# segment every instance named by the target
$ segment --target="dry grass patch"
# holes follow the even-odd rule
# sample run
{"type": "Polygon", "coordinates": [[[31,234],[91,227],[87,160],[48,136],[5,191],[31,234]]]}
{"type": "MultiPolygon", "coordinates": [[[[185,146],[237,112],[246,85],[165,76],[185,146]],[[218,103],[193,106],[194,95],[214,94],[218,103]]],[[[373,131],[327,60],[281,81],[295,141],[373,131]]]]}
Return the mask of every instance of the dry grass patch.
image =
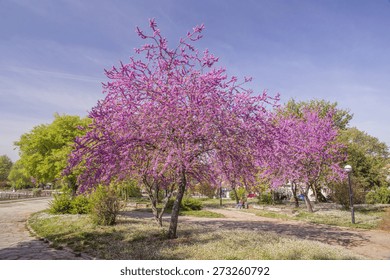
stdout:
{"type": "Polygon", "coordinates": [[[355,209],[355,224],[351,224],[351,212],[349,211],[337,209],[330,204],[328,209],[325,204],[320,206],[312,213],[307,212],[305,209],[301,208],[295,209],[293,207],[279,206],[274,206],[275,211],[264,209],[254,209],[246,210],[259,216],[282,219],[285,220],[298,220],[312,223],[348,227],[354,228],[373,229],[379,228],[382,223],[385,216],[385,210],[382,208],[374,208],[376,207],[355,209]]]}
{"type": "Polygon", "coordinates": [[[385,214],[384,213],[383,218],[379,226],[380,229],[382,230],[389,231],[390,233],[390,208],[387,208],[385,214]]]}
{"type": "Polygon", "coordinates": [[[59,246],[68,246],[76,251],[83,252],[100,259],[149,259],[154,260],[167,259],[190,260],[188,259],[202,260],[215,259],[219,260],[232,259],[297,259],[301,260],[322,259],[358,259],[359,257],[341,249],[317,242],[305,241],[280,236],[275,234],[243,230],[221,230],[215,227],[186,224],[180,224],[178,232],[179,238],[172,240],[166,239],[164,230],[158,228],[151,219],[137,219],[120,216],[115,226],[95,226],[87,215],[52,215],[42,212],[32,216],[29,223],[38,234],[54,242],[59,246]]]}

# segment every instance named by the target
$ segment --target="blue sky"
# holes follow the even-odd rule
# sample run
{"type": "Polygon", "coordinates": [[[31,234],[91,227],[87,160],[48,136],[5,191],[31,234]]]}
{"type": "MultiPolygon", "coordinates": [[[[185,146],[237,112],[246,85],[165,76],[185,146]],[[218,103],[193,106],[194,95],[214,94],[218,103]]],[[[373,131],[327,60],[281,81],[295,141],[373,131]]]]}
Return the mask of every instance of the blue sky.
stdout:
{"type": "Polygon", "coordinates": [[[233,1],[209,0],[128,1],[124,0],[99,1],[85,0],[0,0],[0,154],[6,154],[15,160],[19,157],[12,143],[36,125],[52,122],[54,113],[86,115],[102,96],[101,83],[107,81],[103,70],[118,64],[119,60],[126,62],[133,53],[133,49],[143,43],[134,32],[137,25],[146,30],[149,18],[155,18],[159,27],[172,46],[195,25],[204,23],[206,27],[203,40],[196,45],[200,49],[207,48],[220,58],[219,66],[227,67],[229,74],[241,77],[252,76],[254,80],[249,86],[259,93],[266,89],[271,94],[281,93],[282,104],[292,98],[298,100],[323,99],[338,103],[340,108],[349,109],[355,115],[351,124],[390,145],[389,105],[390,101],[390,2],[386,0],[242,0],[233,1]]]}

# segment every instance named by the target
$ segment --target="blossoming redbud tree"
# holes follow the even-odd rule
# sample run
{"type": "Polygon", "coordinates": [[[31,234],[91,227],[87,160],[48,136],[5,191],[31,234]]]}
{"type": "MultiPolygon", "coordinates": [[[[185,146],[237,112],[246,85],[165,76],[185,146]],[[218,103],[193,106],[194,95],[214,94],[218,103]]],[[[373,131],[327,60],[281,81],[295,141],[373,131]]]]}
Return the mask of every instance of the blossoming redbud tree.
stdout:
{"type": "Polygon", "coordinates": [[[269,160],[265,161],[266,171],[264,175],[270,179],[274,186],[280,186],[289,182],[291,183],[294,191],[297,185],[301,186],[307,208],[311,213],[313,210],[308,195],[309,189],[316,190],[317,185],[335,181],[343,180],[345,177],[345,173],[340,165],[345,159],[345,154],[343,151],[343,146],[337,141],[338,129],[335,124],[332,111],[321,117],[319,110],[311,109],[304,109],[301,117],[291,114],[275,114],[276,127],[279,131],[280,138],[275,138],[274,145],[274,156],[269,160]]]}
{"type": "Polygon", "coordinates": [[[151,35],[137,28],[138,36],[149,42],[139,48],[129,62],[105,71],[109,81],[103,85],[105,96],[91,111],[89,116],[93,121],[90,129],[85,136],[78,139],[70,160],[69,170],[81,164],[85,167],[85,172],[79,177],[80,191],[85,191],[97,185],[134,178],[144,185],[154,206],[153,210],[157,221],[162,225],[161,218],[162,212],[158,212],[156,205],[158,190],[167,190],[167,199],[174,193],[175,200],[172,211],[168,234],[169,238],[176,238],[179,209],[184,193],[191,181],[208,180],[211,185],[226,178],[226,174],[234,174],[231,180],[253,176],[253,170],[245,167],[254,166],[255,152],[269,146],[271,141],[266,131],[272,131],[267,108],[273,108],[278,98],[269,97],[266,92],[255,96],[252,91],[244,88],[244,84],[251,79],[239,83],[236,77],[228,77],[225,69],[214,67],[218,59],[207,50],[200,52],[194,48],[193,43],[202,37],[203,25],[196,27],[183,38],[175,48],[169,48],[167,40],[162,36],[154,20],[150,20],[151,35]]]}

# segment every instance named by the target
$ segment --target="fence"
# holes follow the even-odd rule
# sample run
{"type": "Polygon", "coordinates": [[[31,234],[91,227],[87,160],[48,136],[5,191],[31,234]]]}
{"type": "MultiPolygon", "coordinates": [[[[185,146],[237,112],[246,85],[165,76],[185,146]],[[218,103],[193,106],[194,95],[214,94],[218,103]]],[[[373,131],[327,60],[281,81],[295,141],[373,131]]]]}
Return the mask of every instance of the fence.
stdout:
{"type": "Polygon", "coordinates": [[[38,197],[51,197],[53,192],[48,190],[41,190],[37,189],[39,190],[32,190],[14,191],[16,192],[10,191],[0,191],[0,200],[9,200],[20,199],[38,197]]]}

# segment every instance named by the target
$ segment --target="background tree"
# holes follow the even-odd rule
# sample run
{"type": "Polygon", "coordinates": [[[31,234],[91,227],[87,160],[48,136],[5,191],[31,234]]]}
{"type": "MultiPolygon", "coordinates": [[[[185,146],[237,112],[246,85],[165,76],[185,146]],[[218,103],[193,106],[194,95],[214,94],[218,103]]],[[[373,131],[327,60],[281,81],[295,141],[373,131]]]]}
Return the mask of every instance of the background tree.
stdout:
{"type": "Polygon", "coordinates": [[[318,112],[320,117],[325,117],[330,112],[332,112],[334,125],[339,128],[343,130],[347,128],[349,123],[353,117],[353,116],[348,109],[344,109],[338,108],[338,103],[336,102],[333,103],[329,101],[315,99],[307,101],[295,101],[294,99],[290,99],[285,105],[284,109],[281,113],[288,114],[292,114],[298,117],[302,117],[303,111],[308,110],[314,110],[318,112]]]}
{"type": "Polygon", "coordinates": [[[315,192],[316,187],[330,181],[335,181],[343,178],[343,170],[339,165],[345,158],[341,145],[336,141],[339,129],[335,126],[332,111],[321,117],[321,112],[316,109],[307,108],[302,111],[302,115],[298,117],[294,114],[276,114],[275,119],[276,124],[283,135],[283,140],[276,143],[274,152],[276,156],[273,160],[266,162],[266,166],[265,175],[270,177],[275,188],[290,182],[293,186],[301,186],[308,211],[313,211],[308,195],[310,188],[315,192]]]}
{"type": "Polygon", "coordinates": [[[8,177],[12,167],[13,163],[11,159],[6,155],[1,155],[0,158],[0,187],[4,187],[8,185],[8,177]]]}
{"type": "MultiPolygon", "coordinates": [[[[105,99],[101,101],[92,109],[90,116],[93,120],[91,130],[85,136],[77,140],[77,148],[72,154],[70,169],[85,162],[86,172],[80,176],[81,190],[90,189],[102,182],[107,185],[114,180],[122,180],[129,177],[137,178],[151,194],[167,188],[170,194],[176,192],[168,233],[168,238],[176,238],[179,210],[184,193],[191,182],[200,182],[207,181],[213,185],[225,175],[221,170],[221,159],[229,157],[240,162],[250,162],[254,160],[251,150],[260,149],[270,144],[267,133],[269,129],[267,104],[273,105],[274,101],[265,93],[261,95],[252,95],[252,91],[243,88],[243,83],[238,83],[236,77],[228,78],[225,69],[212,67],[219,60],[206,50],[202,53],[197,51],[191,44],[200,39],[203,26],[198,26],[181,39],[177,47],[171,50],[152,19],[149,24],[153,34],[149,35],[137,28],[138,35],[150,42],[136,51],[141,57],[131,58],[128,64],[121,63],[119,68],[114,67],[105,73],[110,81],[104,85],[105,99]]],[[[232,164],[226,167],[234,169],[237,165],[232,164]]],[[[242,170],[242,177],[250,171],[242,170]]],[[[153,205],[155,196],[149,195],[153,205]]]]}
{"type": "MultiPolygon", "coordinates": [[[[288,115],[293,115],[301,119],[305,110],[314,110],[318,112],[320,117],[323,118],[327,116],[327,114],[332,113],[333,117],[333,124],[340,130],[346,130],[353,116],[348,109],[339,108],[337,102],[330,102],[325,100],[321,100],[315,99],[307,101],[297,101],[291,98],[286,104],[284,108],[280,113],[288,115]]],[[[318,184],[312,188],[314,188],[315,200],[324,202],[327,198],[322,195],[322,189],[323,185],[318,184]]],[[[297,189],[296,182],[291,182],[295,201],[296,205],[299,205],[298,199],[295,194],[297,189]]]]}
{"type": "MultiPolygon", "coordinates": [[[[347,159],[342,165],[349,164],[353,167],[352,183],[354,194],[354,201],[357,203],[364,203],[366,194],[371,190],[383,187],[387,188],[389,185],[387,178],[389,174],[389,169],[385,167],[389,164],[389,151],[387,145],[376,138],[353,127],[342,131],[338,140],[346,146],[347,159]]],[[[335,193],[335,200],[346,207],[349,207],[349,203],[348,196],[345,192],[346,186],[335,184],[332,187],[335,193]]]]}
{"type": "MultiPolygon", "coordinates": [[[[80,128],[85,130],[91,120],[85,118],[83,119],[78,116],[63,115],[55,114],[54,121],[50,124],[44,124],[36,126],[29,132],[22,135],[19,141],[14,143],[19,149],[20,161],[19,166],[23,166],[24,170],[23,173],[29,177],[33,177],[39,185],[49,183],[57,184],[62,177],[62,172],[67,165],[68,157],[72,149],[72,146],[76,137],[85,133],[80,128]]],[[[73,179],[71,174],[68,175],[69,182],[73,179]]]]}
{"type": "Polygon", "coordinates": [[[13,165],[8,177],[8,179],[12,187],[16,189],[21,189],[26,187],[33,186],[33,181],[32,183],[31,177],[27,171],[24,167],[20,160],[18,160],[13,165]]]}

